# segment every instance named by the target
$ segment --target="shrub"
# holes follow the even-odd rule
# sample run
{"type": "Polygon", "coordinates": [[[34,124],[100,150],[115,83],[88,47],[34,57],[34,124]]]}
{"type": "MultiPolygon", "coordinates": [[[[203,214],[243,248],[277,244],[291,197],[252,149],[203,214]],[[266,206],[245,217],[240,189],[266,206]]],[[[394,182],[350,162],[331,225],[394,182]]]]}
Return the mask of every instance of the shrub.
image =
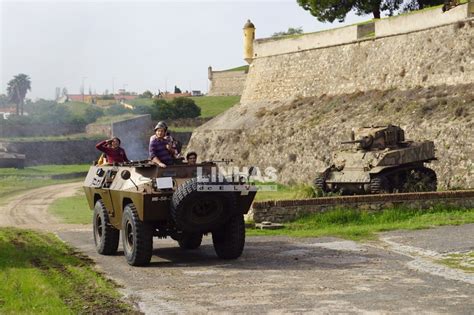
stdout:
{"type": "Polygon", "coordinates": [[[110,115],[111,116],[116,115],[120,115],[128,113],[132,112],[131,111],[131,110],[126,108],[122,105],[118,104],[116,104],[109,107],[105,110],[106,115],[110,115]]]}
{"type": "Polygon", "coordinates": [[[201,110],[195,103],[193,99],[182,97],[176,98],[169,102],[165,101],[167,100],[159,99],[155,100],[153,104],[151,113],[154,120],[163,120],[185,118],[194,118],[200,116],[201,110]]]}

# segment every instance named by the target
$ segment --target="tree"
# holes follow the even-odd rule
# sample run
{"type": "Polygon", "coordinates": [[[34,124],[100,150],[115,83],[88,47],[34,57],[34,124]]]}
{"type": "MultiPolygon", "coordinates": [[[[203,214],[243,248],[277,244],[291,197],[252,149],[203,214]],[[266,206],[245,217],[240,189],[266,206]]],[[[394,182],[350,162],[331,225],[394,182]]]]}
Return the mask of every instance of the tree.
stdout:
{"type": "Polygon", "coordinates": [[[182,93],[180,89],[181,88],[179,88],[175,85],[174,89],[174,93],[177,94],[181,94],[182,93]]]}
{"type": "Polygon", "coordinates": [[[194,100],[190,98],[183,97],[179,97],[172,100],[171,103],[173,105],[174,109],[175,117],[173,118],[194,118],[200,116],[201,112],[201,108],[197,106],[194,100]]]}
{"type": "Polygon", "coordinates": [[[143,93],[141,96],[143,98],[151,98],[153,97],[153,93],[150,91],[148,90],[144,92],[143,93]]]}
{"type": "Polygon", "coordinates": [[[7,90],[9,98],[13,102],[17,105],[16,110],[16,114],[20,116],[20,109],[23,116],[23,109],[24,101],[27,91],[31,90],[31,81],[28,75],[24,74],[17,74],[13,79],[8,82],[7,90]]]}
{"type": "Polygon", "coordinates": [[[271,37],[278,37],[291,35],[302,34],[303,32],[303,31],[302,27],[295,28],[289,27],[287,31],[278,32],[274,33],[271,37]]]}
{"type": "Polygon", "coordinates": [[[336,20],[343,22],[346,16],[351,10],[355,11],[357,15],[373,14],[374,18],[379,19],[381,15],[381,12],[387,12],[390,17],[403,6],[403,11],[410,11],[434,5],[442,4],[444,0],[410,0],[406,3],[402,0],[351,0],[347,1],[327,0],[297,0],[298,4],[305,10],[309,11],[314,16],[321,22],[332,22],[336,20]]]}
{"type": "Polygon", "coordinates": [[[182,97],[178,97],[169,102],[163,99],[155,99],[153,103],[151,114],[153,120],[163,120],[185,118],[192,118],[200,116],[202,110],[195,103],[193,99],[182,97]]]}

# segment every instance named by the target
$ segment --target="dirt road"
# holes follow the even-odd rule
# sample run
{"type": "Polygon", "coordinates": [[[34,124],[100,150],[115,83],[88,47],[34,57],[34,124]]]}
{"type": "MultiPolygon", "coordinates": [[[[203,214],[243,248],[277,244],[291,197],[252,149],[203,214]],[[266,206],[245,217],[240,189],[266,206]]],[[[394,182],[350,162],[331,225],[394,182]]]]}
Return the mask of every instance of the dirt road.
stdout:
{"type": "MultiPolygon", "coordinates": [[[[143,311],[150,314],[211,313],[376,313],[469,314],[474,311],[474,275],[445,267],[434,262],[446,252],[462,252],[474,249],[474,225],[440,227],[435,229],[404,232],[399,231],[382,234],[379,242],[358,243],[332,238],[248,237],[244,253],[240,259],[233,261],[224,261],[217,259],[209,236],[205,238],[201,248],[191,251],[180,250],[175,241],[155,239],[151,266],[139,268],[127,265],[121,251],[115,256],[100,256],[95,253],[90,226],[66,228],[51,218],[44,224],[50,228],[59,228],[57,235],[93,258],[106,274],[124,286],[123,293],[143,311]]],[[[39,207],[34,200],[38,198],[47,203],[56,197],[54,190],[45,189],[40,192],[50,197],[40,198],[36,190],[22,196],[25,207],[7,207],[8,211],[2,210],[2,214],[14,217],[7,222],[23,222],[29,226],[27,217],[12,212],[46,211],[40,207],[36,210],[24,208],[39,207]]],[[[68,186],[74,192],[74,183],[68,186]]]]}

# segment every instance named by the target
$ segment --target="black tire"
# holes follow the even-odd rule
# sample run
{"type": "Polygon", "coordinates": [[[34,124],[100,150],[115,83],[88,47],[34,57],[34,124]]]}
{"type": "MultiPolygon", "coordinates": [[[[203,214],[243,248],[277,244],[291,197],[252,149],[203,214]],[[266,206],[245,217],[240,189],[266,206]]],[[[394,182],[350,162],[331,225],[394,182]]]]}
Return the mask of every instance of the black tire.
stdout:
{"type": "Polygon", "coordinates": [[[372,178],[370,182],[370,193],[373,194],[377,194],[390,193],[391,191],[390,185],[388,181],[387,177],[383,176],[384,175],[380,175],[372,178]]]}
{"type": "Polygon", "coordinates": [[[232,192],[226,192],[218,191],[208,192],[198,191],[198,182],[197,178],[193,178],[180,185],[174,193],[172,199],[171,214],[174,221],[179,229],[185,232],[207,232],[219,226],[228,220],[228,218],[236,213],[236,198],[232,192]]]}
{"type": "Polygon", "coordinates": [[[244,248],[245,240],[245,225],[243,215],[233,215],[229,221],[220,228],[212,232],[212,238],[215,251],[218,257],[222,259],[235,259],[241,256],[244,248]]]}
{"type": "Polygon", "coordinates": [[[202,233],[186,233],[181,237],[183,238],[178,241],[178,243],[181,249],[187,250],[191,250],[199,248],[202,242],[203,237],[202,233]]]}
{"type": "Polygon", "coordinates": [[[429,168],[423,168],[422,170],[424,182],[424,186],[425,190],[423,191],[437,191],[437,176],[434,170],[433,170],[429,168]]]}
{"type": "Polygon", "coordinates": [[[119,242],[120,231],[111,225],[107,211],[102,200],[98,200],[95,204],[93,218],[93,229],[94,241],[97,252],[102,255],[114,255],[117,250],[119,242]]]}
{"type": "Polygon", "coordinates": [[[322,194],[327,193],[326,178],[325,174],[323,173],[321,174],[319,174],[315,179],[313,183],[316,190],[322,194]]]}
{"type": "Polygon", "coordinates": [[[153,247],[153,231],[151,226],[140,221],[136,208],[132,203],[125,206],[122,218],[122,243],[125,257],[128,263],[133,266],[140,266],[147,265],[151,259],[153,247]]]}

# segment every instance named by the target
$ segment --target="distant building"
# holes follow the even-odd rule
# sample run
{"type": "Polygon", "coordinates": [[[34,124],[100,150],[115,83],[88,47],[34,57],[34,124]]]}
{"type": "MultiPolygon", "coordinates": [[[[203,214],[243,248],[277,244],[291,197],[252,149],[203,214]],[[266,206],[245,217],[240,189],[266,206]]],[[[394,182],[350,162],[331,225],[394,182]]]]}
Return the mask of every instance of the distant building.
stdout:
{"type": "Polygon", "coordinates": [[[191,95],[194,96],[203,96],[202,92],[199,90],[193,90],[192,92],[191,90],[191,95]]]}

